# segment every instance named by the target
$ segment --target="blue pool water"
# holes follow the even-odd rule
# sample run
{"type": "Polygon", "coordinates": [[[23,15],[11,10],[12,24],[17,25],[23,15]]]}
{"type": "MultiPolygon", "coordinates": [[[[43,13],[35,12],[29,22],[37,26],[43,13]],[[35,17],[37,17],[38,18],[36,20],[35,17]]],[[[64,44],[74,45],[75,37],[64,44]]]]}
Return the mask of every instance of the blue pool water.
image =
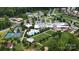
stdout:
{"type": "Polygon", "coordinates": [[[16,38],[21,36],[21,33],[9,33],[4,37],[8,39],[9,38],[16,38]]]}

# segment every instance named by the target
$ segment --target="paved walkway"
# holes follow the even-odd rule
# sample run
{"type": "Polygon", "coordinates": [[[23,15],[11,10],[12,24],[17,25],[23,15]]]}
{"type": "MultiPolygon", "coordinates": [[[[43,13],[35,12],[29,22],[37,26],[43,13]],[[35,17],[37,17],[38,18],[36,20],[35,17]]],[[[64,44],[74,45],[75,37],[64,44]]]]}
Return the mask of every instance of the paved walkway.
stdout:
{"type": "Polygon", "coordinates": [[[24,36],[27,30],[25,30],[21,39],[22,42],[24,37],[24,36]]]}

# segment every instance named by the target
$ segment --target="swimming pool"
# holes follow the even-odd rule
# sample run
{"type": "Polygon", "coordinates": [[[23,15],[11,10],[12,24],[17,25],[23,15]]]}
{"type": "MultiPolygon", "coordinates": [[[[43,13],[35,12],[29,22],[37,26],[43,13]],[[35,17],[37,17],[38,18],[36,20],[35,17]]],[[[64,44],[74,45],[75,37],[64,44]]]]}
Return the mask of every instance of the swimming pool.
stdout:
{"type": "Polygon", "coordinates": [[[14,38],[21,37],[22,33],[9,33],[4,37],[8,39],[10,38],[14,38]]]}

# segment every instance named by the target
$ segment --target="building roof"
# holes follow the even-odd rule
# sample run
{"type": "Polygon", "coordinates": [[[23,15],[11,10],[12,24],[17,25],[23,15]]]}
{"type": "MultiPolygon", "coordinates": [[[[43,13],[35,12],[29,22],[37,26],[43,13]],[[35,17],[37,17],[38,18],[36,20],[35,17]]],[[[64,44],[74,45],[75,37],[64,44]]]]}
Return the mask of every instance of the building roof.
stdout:
{"type": "Polygon", "coordinates": [[[33,13],[29,12],[27,12],[26,15],[30,17],[33,17],[33,13]]]}
{"type": "Polygon", "coordinates": [[[13,43],[9,42],[7,44],[8,49],[9,48],[13,48],[13,43]]]}
{"type": "Polygon", "coordinates": [[[22,18],[9,18],[10,22],[15,23],[22,23],[20,22],[24,19],[22,18]]]}
{"type": "Polygon", "coordinates": [[[35,15],[33,16],[38,17],[39,16],[37,12],[32,14],[35,15]]]}
{"type": "Polygon", "coordinates": [[[78,11],[76,10],[73,11],[76,15],[78,11]]]}
{"type": "Polygon", "coordinates": [[[63,22],[56,22],[58,23],[53,23],[53,26],[55,26],[59,28],[60,27],[69,27],[69,25],[67,23],[63,22]]]}
{"type": "Polygon", "coordinates": [[[41,17],[42,16],[45,14],[41,11],[38,11],[38,13],[41,17]]]}
{"type": "Polygon", "coordinates": [[[29,28],[30,27],[33,25],[28,23],[23,25],[25,25],[25,26],[29,28]]]}
{"type": "Polygon", "coordinates": [[[31,43],[35,40],[32,38],[27,38],[27,41],[31,43]]]}
{"type": "Polygon", "coordinates": [[[31,29],[28,33],[27,31],[27,35],[34,35],[35,33],[39,33],[39,30],[33,29],[31,29]]]}
{"type": "Polygon", "coordinates": [[[17,32],[22,32],[22,28],[17,26],[17,27],[14,28],[14,32],[17,33],[17,32]],[[20,31],[18,31],[18,30],[19,30],[20,31]]]}
{"type": "Polygon", "coordinates": [[[24,25],[29,28],[30,27],[32,26],[32,19],[31,21],[30,19],[28,23],[27,20],[24,20],[24,25]]]}
{"type": "Polygon", "coordinates": [[[79,28],[76,26],[71,24],[71,29],[76,30],[78,30],[79,28]]]}
{"type": "Polygon", "coordinates": [[[42,28],[46,27],[45,23],[40,21],[36,21],[34,28],[42,28]]]}
{"type": "Polygon", "coordinates": [[[67,27],[68,28],[69,27],[68,23],[64,22],[59,22],[49,23],[51,22],[47,23],[39,21],[38,20],[35,24],[34,28],[43,28],[48,27],[53,28],[54,26],[59,27],[67,27]]]}
{"type": "Polygon", "coordinates": [[[53,28],[53,24],[51,23],[47,23],[46,26],[47,27],[53,28]]]}
{"type": "Polygon", "coordinates": [[[22,18],[9,18],[9,20],[15,21],[13,20],[17,21],[20,21],[24,19],[22,18]]]}

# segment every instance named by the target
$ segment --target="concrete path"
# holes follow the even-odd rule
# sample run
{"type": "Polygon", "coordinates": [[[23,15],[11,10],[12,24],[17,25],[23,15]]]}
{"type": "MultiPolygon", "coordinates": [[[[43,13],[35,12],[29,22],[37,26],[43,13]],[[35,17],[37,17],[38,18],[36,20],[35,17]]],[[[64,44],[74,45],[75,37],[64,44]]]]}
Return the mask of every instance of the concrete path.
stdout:
{"type": "Polygon", "coordinates": [[[22,42],[24,37],[24,36],[27,30],[25,30],[21,39],[22,42]]]}

